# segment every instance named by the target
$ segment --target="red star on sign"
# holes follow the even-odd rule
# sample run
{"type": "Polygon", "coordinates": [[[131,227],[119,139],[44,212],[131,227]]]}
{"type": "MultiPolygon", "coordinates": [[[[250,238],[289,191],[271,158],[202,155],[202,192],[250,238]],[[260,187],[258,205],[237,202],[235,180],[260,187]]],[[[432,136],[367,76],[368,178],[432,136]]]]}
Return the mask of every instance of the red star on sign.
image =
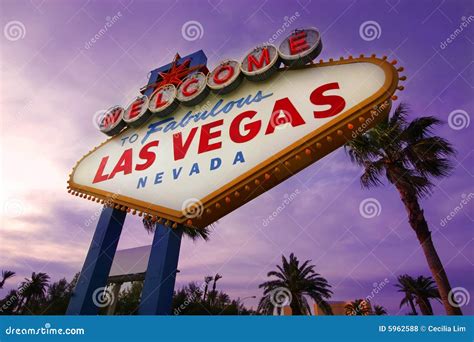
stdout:
{"type": "Polygon", "coordinates": [[[140,90],[143,94],[147,89],[152,88],[155,90],[161,86],[168,84],[172,84],[178,86],[180,83],[186,76],[195,71],[201,70],[205,65],[201,64],[196,66],[190,67],[191,59],[187,59],[182,63],[178,65],[178,61],[180,58],[179,54],[176,54],[170,68],[167,72],[159,72],[160,80],[152,84],[147,85],[140,90]]]}

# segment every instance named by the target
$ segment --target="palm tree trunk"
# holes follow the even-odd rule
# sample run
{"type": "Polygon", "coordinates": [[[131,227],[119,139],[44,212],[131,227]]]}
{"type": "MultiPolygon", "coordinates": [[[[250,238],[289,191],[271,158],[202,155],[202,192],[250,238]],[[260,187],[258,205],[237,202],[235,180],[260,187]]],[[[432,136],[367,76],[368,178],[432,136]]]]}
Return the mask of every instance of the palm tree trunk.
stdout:
{"type": "Polygon", "coordinates": [[[429,315],[433,315],[434,314],[433,309],[430,302],[429,298],[426,298],[425,301],[425,303],[428,309],[429,315]]]}
{"type": "Polygon", "coordinates": [[[299,303],[295,300],[293,300],[290,304],[291,309],[292,311],[292,315],[295,316],[301,315],[303,314],[300,307],[299,303]]]}
{"type": "Polygon", "coordinates": [[[211,299],[212,301],[216,301],[217,294],[216,291],[216,281],[217,281],[215,277],[214,280],[212,288],[212,292],[211,291],[209,293],[211,294],[212,293],[212,297],[211,299]]]}
{"type": "Polygon", "coordinates": [[[20,314],[22,310],[23,303],[25,298],[18,295],[18,301],[15,308],[14,312],[20,314]]]}
{"type": "Polygon", "coordinates": [[[408,301],[412,310],[413,315],[418,315],[418,313],[415,306],[412,298],[411,297],[408,301]]]}
{"type": "Polygon", "coordinates": [[[25,300],[22,305],[21,310],[21,314],[24,315],[25,315],[25,313],[28,308],[27,308],[31,298],[32,297],[28,296],[24,298],[26,299],[25,300]]]}
{"type": "Polygon", "coordinates": [[[422,314],[423,315],[431,315],[433,314],[426,302],[425,299],[419,298],[421,299],[417,299],[417,303],[419,307],[422,314]]]}
{"type": "Polygon", "coordinates": [[[415,232],[423,251],[429,267],[438,288],[442,302],[445,308],[446,314],[451,315],[462,315],[462,312],[460,308],[450,304],[448,298],[451,288],[446,272],[435,248],[431,237],[431,233],[428,227],[423,211],[420,206],[417,198],[413,191],[404,187],[400,184],[396,184],[396,186],[407,211],[410,225],[415,232]]]}

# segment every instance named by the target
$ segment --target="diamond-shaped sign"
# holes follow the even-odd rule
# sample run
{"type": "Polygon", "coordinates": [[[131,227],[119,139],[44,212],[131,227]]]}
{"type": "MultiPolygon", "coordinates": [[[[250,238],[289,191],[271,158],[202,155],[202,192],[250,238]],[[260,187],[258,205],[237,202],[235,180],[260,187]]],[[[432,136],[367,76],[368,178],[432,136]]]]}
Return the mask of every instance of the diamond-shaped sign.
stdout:
{"type": "Polygon", "coordinates": [[[167,118],[153,117],[140,127],[127,129],[97,147],[82,158],[74,168],[69,181],[70,191],[77,195],[100,201],[109,201],[122,210],[142,213],[155,219],[201,227],[206,226],[283,181],[387,117],[391,104],[390,99],[396,90],[399,78],[393,65],[384,60],[370,57],[315,64],[296,69],[283,69],[269,79],[261,82],[244,81],[237,89],[226,95],[211,94],[195,107],[180,107],[167,118]]]}

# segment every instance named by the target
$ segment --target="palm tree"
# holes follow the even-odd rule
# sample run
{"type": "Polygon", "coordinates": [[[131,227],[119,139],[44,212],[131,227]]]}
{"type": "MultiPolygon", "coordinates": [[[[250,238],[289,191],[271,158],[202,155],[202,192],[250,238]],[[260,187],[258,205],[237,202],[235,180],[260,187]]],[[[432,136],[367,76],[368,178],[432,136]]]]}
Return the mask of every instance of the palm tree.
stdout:
{"type": "Polygon", "coordinates": [[[415,282],[413,278],[407,275],[402,275],[397,278],[398,282],[399,283],[394,285],[399,288],[398,292],[400,292],[404,293],[404,297],[400,303],[400,308],[404,305],[409,305],[412,311],[409,313],[412,315],[418,315],[414,302],[414,289],[415,285],[414,282],[415,282]]]}
{"type": "Polygon", "coordinates": [[[439,299],[440,297],[439,292],[435,284],[434,280],[430,277],[419,276],[416,279],[407,275],[403,275],[398,278],[399,284],[395,284],[399,288],[399,292],[404,292],[405,296],[400,305],[406,304],[409,297],[411,301],[410,306],[412,306],[412,311],[415,312],[413,309],[413,300],[415,300],[420,310],[423,315],[433,315],[433,310],[429,299],[439,299]]]}
{"type": "Polygon", "coordinates": [[[22,310],[22,313],[24,313],[31,302],[38,303],[45,298],[46,291],[48,287],[48,283],[50,278],[46,273],[37,273],[33,272],[30,279],[26,278],[24,282],[21,283],[21,299],[18,308],[22,310]]]}
{"type": "Polygon", "coordinates": [[[371,310],[370,306],[366,300],[361,299],[357,299],[345,305],[345,314],[349,316],[366,316],[371,314],[371,310]]]}
{"type": "Polygon", "coordinates": [[[3,287],[6,281],[7,280],[15,275],[15,272],[7,270],[2,270],[1,276],[2,274],[2,280],[0,282],[0,289],[3,289],[3,287]]]}
{"type": "Polygon", "coordinates": [[[208,287],[209,283],[213,280],[213,277],[211,276],[205,276],[204,280],[205,284],[204,294],[203,297],[203,301],[206,301],[206,296],[208,291],[208,287]]]}
{"type": "Polygon", "coordinates": [[[191,282],[190,284],[189,282],[187,289],[189,296],[190,297],[194,299],[196,301],[201,301],[202,297],[203,294],[201,289],[197,283],[193,282],[191,282]]]}
{"type": "MultiPolygon", "coordinates": [[[[183,230],[183,234],[192,240],[195,241],[199,239],[203,239],[204,241],[208,241],[212,226],[213,225],[202,228],[184,226],[183,230]]],[[[142,220],[144,227],[147,232],[152,233],[155,231],[155,227],[156,223],[151,220],[145,218],[142,220]]]]}
{"type": "Polygon", "coordinates": [[[213,291],[216,291],[216,284],[218,280],[222,278],[222,274],[221,276],[219,273],[217,273],[214,278],[213,287],[213,291]]]}
{"type": "Polygon", "coordinates": [[[2,299],[0,301],[0,313],[3,315],[12,315],[16,310],[18,304],[19,296],[17,290],[13,289],[11,289],[7,295],[2,299]]]}
{"type": "Polygon", "coordinates": [[[383,306],[379,305],[374,305],[373,309],[374,315],[387,315],[387,311],[386,310],[383,306]]]}
{"type": "Polygon", "coordinates": [[[432,275],[436,282],[447,314],[452,315],[462,315],[460,308],[450,303],[448,297],[451,287],[442,263],[434,246],[429,228],[419,201],[422,198],[430,194],[434,186],[432,180],[447,176],[454,167],[448,158],[454,155],[455,151],[448,141],[440,137],[432,135],[432,129],[442,122],[436,118],[431,116],[417,118],[410,122],[407,121],[408,107],[402,103],[395,110],[391,118],[362,135],[347,143],[347,151],[352,161],[365,169],[361,179],[361,185],[366,188],[381,185],[383,174],[387,177],[388,181],[395,186],[407,211],[409,224],[415,233],[420,243],[432,275]]]}
{"type": "Polygon", "coordinates": [[[271,315],[275,314],[275,310],[277,315],[281,315],[282,306],[280,305],[275,305],[275,301],[272,298],[272,296],[270,292],[269,294],[262,296],[262,297],[259,302],[258,307],[257,309],[258,313],[266,315],[271,315]]]}
{"type": "Polygon", "coordinates": [[[220,306],[224,306],[226,305],[230,302],[230,298],[229,295],[223,292],[219,292],[219,293],[216,298],[216,302],[219,303],[220,306]]]}
{"type": "MultiPolygon", "coordinates": [[[[235,300],[230,298],[230,296],[224,292],[216,290],[215,299],[211,301],[209,300],[212,290],[209,290],[207,302],[202,297],[201,288],[195,283],[189,283],[188,285],[183,287],[175,292],[173,298],[173,311],[175,315],[245,315],[256,314],[253,310],[246,309],[242,304],[239,299],[235,300]]],[[[209,284],[213,277],[210,277],[209,284]]]]}
{"type": "Polygon", "coordinates": [[[73,291],[73,287],[64,277],[58,281],[53,283],[48,286],[46,299],[45,304],[44,314],[49,315],[61,315],[65,314],[71,296],[73,291]]]}
{"type": "Polygon", "coordinates": [[[218,273],[214,276],[212,289],[213,290],[209,291],[208,297],[211,303],[215,301],[217,296],[216,285],[218,280],[222,278],[222,277],[223,276],[218,273]]]}
{"type": "Polygon", "coordinates": [[[293,315],[299,315],[310,314],[310,309],[306,297],[310,297],[324,310],[327,315],[332,313],[330,306],[325,300],[330,298],[332,294],[328,281],[314,270],[315,266],[309,264],[311,260],[307,260],[300,265],[299,259],[291,252],[289,260],[283,255],[282,258],[282,265],[277,265],[277,270],[268,272],[267,277],[275,277],[277,278],[264,282],[258,286],[264,289],[263,296],[260,301],[258,310],[270,315],[277,306],[277,311],[282,310],[277,297],[282,294],[289,302],[293,315]]]}
{"type": "Polygon", "coordinates": [[[415,281],[416,286],[415,289],[415,294],[417,303],[423,315],[433,315],[433,310],[429,299],[433,299],[440,300],[440,295],[435,283],[432,277],[418,276],[415,281]]]}

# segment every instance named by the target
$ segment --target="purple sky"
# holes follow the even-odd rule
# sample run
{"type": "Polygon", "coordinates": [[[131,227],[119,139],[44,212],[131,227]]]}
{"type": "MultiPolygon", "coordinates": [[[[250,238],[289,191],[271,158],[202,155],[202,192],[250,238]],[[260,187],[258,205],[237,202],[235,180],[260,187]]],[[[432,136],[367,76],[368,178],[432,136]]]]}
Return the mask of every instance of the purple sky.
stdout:
{"type": "MultiPolygon", "coordinates": [[[[0,20],[4,32],[1,38],[1,138],[0,197],[1,203],[0,268],[18,272],[5,288],[14,287],[33,271],[46,272],[55,280],[61,277],[69,278],[81,269],[95,226],[88,218],[95,216],[100,208],[97,204],[70,196],[66,190],[66,179],[77,159],[106,138],[92,124],[93,113],[116,104],[126,105],[147,81],[148,72],[171,61],[176,52],[186,55],[202,48],[207,55],[210,69],[225,58],[240,59],[246,51],[271,38],[290,16],[298,17],[287,30],[312,26],[320,28],[324,45],[320,58],[327,59],[374,53],[398,60],[408,78],[398,99],[409,103],[415,115],[434,115],[448,122],[448,116],[469,119],[473,111],[473,19],[473,3],[469,1],[295,1],[163,1],[159,3],[148,1],[11,1],[1,1],[0,20]],[[202,37],[192,41],[183,38],[182,25],[192,19],[203,26],[202,37]],[[380,27],[378,39],[363,39],[358,29],[366,21],[375,21],[380,27]],[[122,14],[104,35],[87,49],[85,45],[115,15],[122,14]],[[455,39],[442,49],[440,44],[453,34],[455,39]],[[454,33],[465,21],[463,32],[454,33]]],[[[189,281],[201,281],[204,276],[218,272],[224,276],[218,286],[233,297],[260,296],[258,286],[283,255],[294,251],[300,259],[312,259],[317,269],[333,286],[334,300],[361,298],[370,294],[374,285],[388,279],[389,283],[372,300],[386,307],[390,314],[405,314],[409,308],[397,308],[401,297],[393,286],[397,275],[408,273],[414,276],[430,274],[397,192],[389,184],[378,189],[362,190],[359,184],[360,169],[350,163],[342,148],[219,221],[208,243],[183,241],[179,268],[178,287],[189,281]],[[358,207],[365,198],[375,198],[380,204],[380,214],[373,218],[363,218],[358,207]],[[261,223],[297,188],[299,194],[267,227],[261,223]]],[[[472,294],[474,289],[473,262],[473,201],[469,202],[444,227],[439,223],[468,195],[473,193],[474,157],[472,146],[473,125],[465,121],[442,126],[436,133],[450,140],[458,151],[453,175],[437,183],[434,195],[422,201],[435,243],[453,287],[462,287],[472,294]]],[[[128,216],[118,249],[149,245],[153,236],[147,234],[136,217],[128,216]]],[[[466,313],[473,313],[472,301],[462,309],[466,313]]],[[[444,313],[441,305],[435,305],[436,314],[444,313]]],[[[256,306],[257,300],[246,300],[246,304],[256,306]]]]}

